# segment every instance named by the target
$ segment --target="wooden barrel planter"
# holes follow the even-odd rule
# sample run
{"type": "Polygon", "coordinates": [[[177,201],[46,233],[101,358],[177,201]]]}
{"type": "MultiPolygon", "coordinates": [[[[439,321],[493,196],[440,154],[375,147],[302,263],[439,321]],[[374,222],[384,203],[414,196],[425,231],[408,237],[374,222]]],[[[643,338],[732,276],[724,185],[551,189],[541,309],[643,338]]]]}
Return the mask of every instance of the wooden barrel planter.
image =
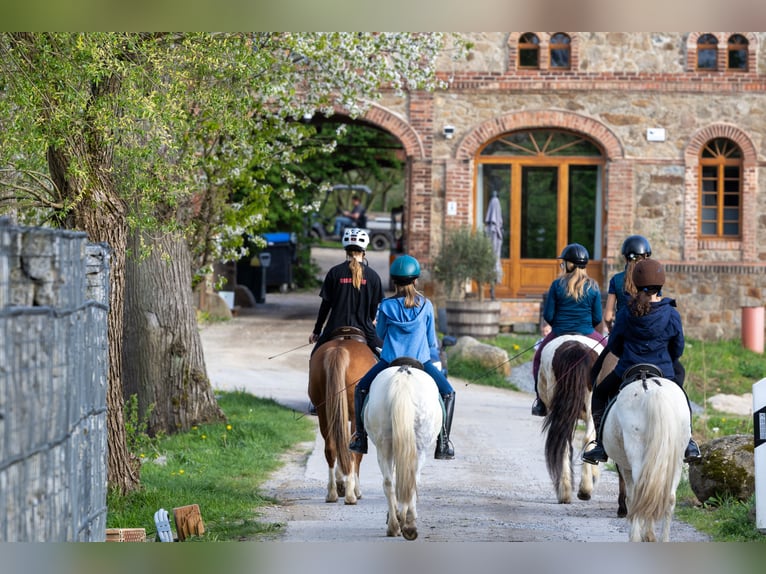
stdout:
{"type": "Polygon", "coordinates": [[[499,322],[501,306],[500,301],[490,301],[468,300],[464,301],[447,301],[445,306],[447,318],[447,331],[450,336],[470,336],[476,338],[491,338],[497,336],[499,332],[499,322]]]}

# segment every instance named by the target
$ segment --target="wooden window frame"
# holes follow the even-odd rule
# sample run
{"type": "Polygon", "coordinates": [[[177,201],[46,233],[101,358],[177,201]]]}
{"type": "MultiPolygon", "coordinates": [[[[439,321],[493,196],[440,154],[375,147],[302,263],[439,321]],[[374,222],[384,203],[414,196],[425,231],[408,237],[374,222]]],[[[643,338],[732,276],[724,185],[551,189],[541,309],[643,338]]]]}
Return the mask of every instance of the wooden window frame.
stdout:
{"type": "Polygon", "coordinates": [[[520,35],[518,43],[518,55],[517,68],[521,70],[541,70],[541,42],[540,38],[537,34],[530,32],[526,32],[520,35]],[[522,64],[522,52],[531,52],[533,51],[536,53],[536,58],[537,62],[534,66],[522,64]],[[533,37],[537,42],[537,43],[525,41],[529,37],[533,37]]]}
{"type": "Polygon", "coordinates": [[[568,34],[561,32],[556,32],[550,37],[549,54],[549,68],[552,70],[571,70],[572,66],[572,38],[568,34]],[[567,51],[567,66],[555,66],[554,64],[553,51],[567,51]],[[555,41],[561,37],[565,38],[566,42],[555,41]]]}
{"type": "Polygon", "coordinates": [[[737,143],[727,138],[722,137],[712,139],[705,143],[700,152],[699,162],[698,191],[698,219],[699,223],[698,239],[741,240],[743,232],[743,202],[744,198],[743,189],[744,182],[743,163],[743,151],[737,143]],[[728,222],[724,219],[726,190],[725,185],[726,177],[725,172],[727,167],[738,167],[738,192],[739,199],[737,224],[738,234],[724,234],[724,224],[728,222]],[[716,234],[703,234],[703,224],[710,221],[703,221],[703,211],[706,206],[704,202],[704,196],[711,193],[704,190],[704,184],[706,180],[703,176],[704,167],[716,167],[716,234]],[[737,157],[729,157],[716,148],[710,147],[719,141],[725,141],[732,151],[736,150],[737,157]],[[704,157],[705,150],[710,150],[716,157],[704,157]]]}
{"type": "Polygon", "coordinates": [[[727,40],[726,61],[725,60],[726,71],[736,73],[745,73],[749,71],[749,67],[750,45],[748,39],[742,34],[736,33],[729,36],[727,40]],[[743,51],[745,55],[744,60],[744,67],[730,67],[730,56],[731,52],[739,52],[743,51]],[[736,43],[732,42],[737,39],[736,43]]]}
{"type": "Polygon", "coordinates": [[[695,69],[698,71],[708,72],[713,71],[718,71],[719,67],[718,65],[719,43],[718,39],[713,33],[706,33],[701,35],[697,40],[697,48],[695,56],[695,69]],[[713,50],[715,53],[714,63],[712,67],[700,67],[700,53],[707,50],[713,50]],[[702,42],[708,38],[715,39],[715,43],[708,41],[702,42]]]}

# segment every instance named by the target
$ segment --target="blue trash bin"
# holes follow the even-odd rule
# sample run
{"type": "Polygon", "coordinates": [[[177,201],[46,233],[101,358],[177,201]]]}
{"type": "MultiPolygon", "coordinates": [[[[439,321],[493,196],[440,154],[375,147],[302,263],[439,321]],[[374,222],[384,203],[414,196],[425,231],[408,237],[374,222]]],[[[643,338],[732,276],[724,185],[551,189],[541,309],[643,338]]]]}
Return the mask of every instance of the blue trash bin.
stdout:
{"type": "Polygon", "coordinates": [[[270,262],[266,276],[266,283],[267,287],[277,287],[283,293],[293,288],[293,265],[296,261],[297,241],[297,237],[295,233],[287,232],[275,232],[273,233],[266,233],[262,235],[268,245],[263,249],[261,253],[270,254],[270,262]]]}

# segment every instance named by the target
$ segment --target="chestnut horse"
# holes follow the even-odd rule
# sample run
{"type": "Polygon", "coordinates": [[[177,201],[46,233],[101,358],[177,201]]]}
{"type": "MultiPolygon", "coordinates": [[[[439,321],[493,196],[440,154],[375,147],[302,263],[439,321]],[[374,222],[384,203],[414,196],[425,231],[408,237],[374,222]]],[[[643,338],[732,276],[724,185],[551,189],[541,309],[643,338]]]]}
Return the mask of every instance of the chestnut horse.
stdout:
{"type": "Polygon", "coordinates": [[[334,333],[334,337],[316,349],[310,360],[308,393],[311,401],[316,407],[320,430],[325,443],[324,453],[328,466],[328,478],[326,502],[336,502],[339,497],[344,497],[345,504],[355,504],[361,496],[359,485],[359,467],[363,455],[351,452],[348,448],[351,435],[355,430],[354,415],[354,393],[357,383],[377,361],[360,330],[345,326],[334,333]]]}
{"type": "MultiPolygon", "coordinates": [[[[571,503],[573,479],[573,442],[578,421],[582,420],[586,426],[583,447],[595,438],[595,429],[591,413],[591,398],[592,390],[591,369],[604,346],[589,337],[578,335],[562,335],[553,339],[542,350],[538,381],[538,395],[545,405],[547,413],[541,429],[546,433],[545,448],[546,465],[556,491],[558,502],[564,504],[571,503]]],[[[595,482],[599,475],[599,467],[588,464],[582,464],[577,498],[589,501],[595,482]]]]}

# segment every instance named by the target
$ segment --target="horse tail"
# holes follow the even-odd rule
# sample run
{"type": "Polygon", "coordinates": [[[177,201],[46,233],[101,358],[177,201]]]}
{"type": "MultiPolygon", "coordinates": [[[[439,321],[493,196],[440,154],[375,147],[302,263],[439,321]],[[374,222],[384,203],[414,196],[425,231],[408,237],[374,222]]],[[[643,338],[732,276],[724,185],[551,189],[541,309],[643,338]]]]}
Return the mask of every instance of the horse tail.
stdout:
{"type": "Polygon", "coordinates": [[[666,511],[674,502],[675,493],[672,487],[686,445],[678,440],[683,432],[683,423],[673,404],[673,396],[667,393],[665,385],[676,385],[671,381],[662,381],[652,378],[649,382],[658,384],[656,388],[650,388],[643,394],[644,408],[646,415],[646,423],[644,435],[646,440],[640,474],[634,477],[635,487],[628,513],[628,518],[636,517],[658,521],[664,517],[666,511]]]}
{"type": "Polygon", "coordinates": [[[417,449],[415,431],[415,411],[412,385],[416,383],[412,374],[406,369],[400,368],[392,377],[389,389],[389,398],[391,406],[392,434],[392,441],[396,480],[396,495],[398,500],[406,504],[411,500],[416,489],[417,455],[417,449]]]}
{"type": "Polygon", "coordinates": [[[591,368],[596,354],[578,341],[564,342],[556,351],[551,363],[552,371],[555,381],[555,392],[547,411],[542,427],[543,432],[547,432],[545,443],[545,457],[547,469],[554,483],[558,486],[562,476],[563,470],[561,462],[568,447],[570,454],[570,477],[572,461],[572,443],[576,426],[585,407],[590,387],[591,368]]]}
{"type": "Polygon", "coordinates": [[[326,384],[325,401],[325,410],[327,417],[327,435],[335,444],[338,463],[343,474],[348,475],[351,469],[351,454],[348,448],[350,441],[349,418],[349,409],[347,401],[346,384],[346,375],[350,362],[350,353],[345,347],[338,345],[329,347],[324,357],[324,364],[326,384]]]}

